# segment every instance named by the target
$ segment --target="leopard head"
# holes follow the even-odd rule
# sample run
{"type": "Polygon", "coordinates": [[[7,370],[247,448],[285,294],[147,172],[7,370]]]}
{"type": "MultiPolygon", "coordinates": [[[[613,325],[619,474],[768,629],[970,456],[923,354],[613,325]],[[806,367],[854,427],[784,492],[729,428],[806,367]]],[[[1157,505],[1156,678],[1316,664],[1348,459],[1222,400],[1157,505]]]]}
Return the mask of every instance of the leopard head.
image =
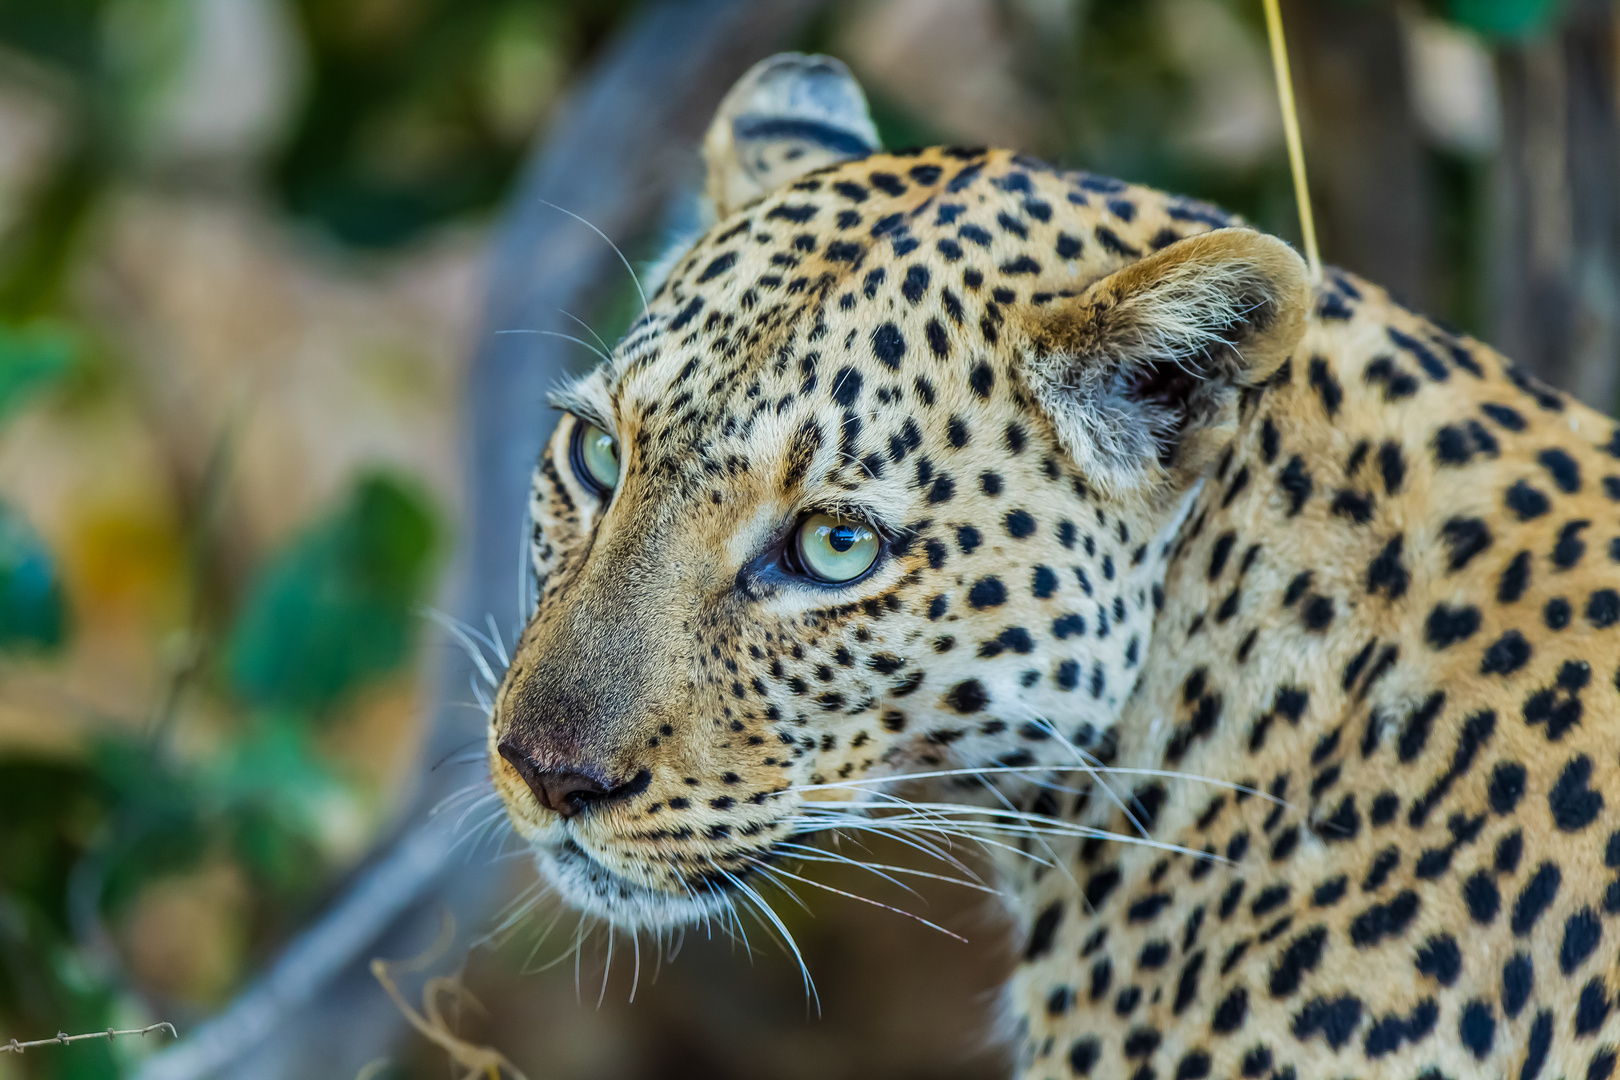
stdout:
{"type": "Polygon", "coordinates": [[[513,823],[565,899],[626,926],[664,926],[700,918],[756,886],[775,861],[856,812],[885,779],[970,770],[972,784],[941,781],[952,798],[1105,749],[1152,635],[1164,560],[1190,495],[1225,446],[1242,401],[1282,364],[1302,332],[1308,295],[1303,263],[1289,248],[1207,207],[1002,151],[949,148],[881,153],[859,89],[835,60],[789,55],[762,62],[725,99],[704,144],[716,223],[680,257],[606,363],[555,395],[564,415],[535,473],[531,510],[539,599],[498,692],[488,734],[490,770],[513,823]]]}

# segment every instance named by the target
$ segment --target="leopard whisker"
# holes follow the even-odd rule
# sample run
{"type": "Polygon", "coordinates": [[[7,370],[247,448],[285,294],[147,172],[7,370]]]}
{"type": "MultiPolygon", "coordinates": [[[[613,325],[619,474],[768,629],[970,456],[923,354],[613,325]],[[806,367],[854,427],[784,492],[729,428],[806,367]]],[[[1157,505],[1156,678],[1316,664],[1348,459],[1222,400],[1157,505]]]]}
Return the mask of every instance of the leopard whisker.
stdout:
{"type": "Polygon", "coordinates": [[[495,791],[490,790],[469,801],[452,827],[452,832],[461,832],[468,818],[480,810],[491,804],[500,804],[499,795],[495,791]]]}
{"type": "MultiPolygon", "coordinates": [[[[793,835],[799,835],[817,831],[840,830],[867,831],[877,835],[893,835],[897,837],[914,835],[925,827],[910,822],[896,821],[886,824],[881,821],[856,815],[839,815],[831,818],[806,818],[793,835]]],[[[926,832],[936,835],[955,838],[987,847],[1001,848],[1010,854],[1047,866],[1051,865],[1044,858],[1011,845],[984,836],[934,823],[926,826],[926,832]]]]}
{"type": "Polygon", "coordinates": [[[705,885],[713,896],[722,906],[729,920],[721,924],[722,931],[735,942],[740,940],[748,957],[752,961],[752,949],[733,902],[729,896],[715,888],[713,883],[705,881],[705,885]],[[735,925],[737,933],[732,934],[731,925],[735,925]]]}
{"type": "Polygon", "coordinates": [[[483,687],[477,684],[475,675],[469,673],[469,686],[482,713],[487,716],[492,716],[494,710],[493,701],[483,687]]]}
{"type": "MultiPolygon", "coordinates": [[[[530,915],[550,891],[550,885],[543,879],[537,879],[503,907],[495,916],[496,923],[472,942],[473,947],[497,942],[527,920],[530,915]]],[[[550,925],[555,925],[563,909],[559,908],[550,925]]]]}
{"type": "MultiPolygon", "coordinates": [[[[581,980],[581,957],[585,937],[587,933],[585,925],[586,916],[582,915],[580,922],[576,930],[576,944],[573,950],[574,964],[574,977],[576,993],[576,1002],[582,1001],[581,980]]],[[[593,924],[590,930],[595,930],[593,924]]]]}
{"type": "MultiPolygon", "coordinates": [[[[500,681],[496,676],[478,642],[485,637],[483,632],[471,627],[452,616],[435,608],[423,606],[418,611],[451,633],[461,645],[491,690],[498,688],[500,681]]],[[[503,652],[490,640],[488,648],[498,656],[503,652]]]]}
{"type": "Polygon", "coordinates": [[[912,912],[887,904],[796,875],[784,870],[778,870],[784,875],[808,885],[851,899],[890,911],[918,922],[925,926],[940,932],[965,944],[969,943],[966,938],[949,930],[942,926],[912,912]]]}
{"type": "Polygon", "coordinates": [[[774,868],[762,861],[752,862],[752,868],[765,876],[775,885],[779,888],[803,910],[813,916],[813,910],[789,887],[773,877],[774,868]]]}
{"type": "Polygon", "coordinates": [[[578,337],[555,331],[523,328],[517,328],[494,331],[497,335],[520,334],[529,334],[554,337],[580,345],[593,353],[606,363],[611,358],[605,351],[578,337]]]}
{"type": "Polygon", "coordinates": [[[1083,770],[1091,777],[1094,784],[1102,788],[1110,800],[1123,814],[1140,835],[1146,838],[1148,831],[1131,811],[1126,802],[1098,772],[1097,767],[1103,764],[1092,755],[1078,747],[1060,732],[1052,722],[1026,707],[1024,711],[1026,720],[1047,731],[1072,753],[1083,770]]]}
{"type": "MultiPolygon", "coordinates": [[[[1086,839],[1097,838],[1193,856],[1223,862],[1227,861],[1202,851],[1167,842],[1132,836],[1100,828],[1076,824],[1037,814],[984,807],[970,807],[952,803],[912,803],[920,812],[915,821],[923,827],[932,827],[937,816],[948,817],[952,828],[957,830],[984,829],[1008,835],[1050,835],[1086,839]],[[961,819],[974,815],[1000,819],[981,822],[961,819]]],[[[867,808],[869,803],[846,803],[827,801],[819,805],[834,808],[867,808]]],[[[874,823],[896,820],[911,820],[896,816],[865,819],[874,823]]]]}
{"type": "Polygon", "coordinates": [[[511,667],[511,661],[493,614],[486,612],[485,618],[488,631],[488,635],[486,639],[495,651],[503,670],[511,667]]]}
{"type": "MultiPolygon", "coordinates": [[[[1074,882],[1074,874],[1069,868],[1066,860],[1061,859],[1053,849],[1044,836],[1037,836],[1036,840],[1051,858],[1052,864],[1066,877],[1074,882]]],[[[1009,811],[1016,814],[1020,812],[1010,798],[995,785],[985,785],[986,789],[1009,811]]]]}
{"type": "MultiPolygon", "coordinates": [[[[864,869],[914,896],[922,899],[921,894],[915,889],[884,872],[882,864],[871,864],[865,863],[845,857],[833,858],[820,858],[810,855],[801,854],[794,857],[804,862],[811,862],[842,863],[864,869]]],[[[804,848],[803,844],[794,846],[804,848]]]]}
{"type": "Polygon", "coordinates": [[[641,965],[641,952],[639,942],[639,933],[636,927],[631,926],[634,960],[633,979],[628,1001],[633,1003],[638,989],[641,965]]]}
{"type": "Polygon", "coordinates": [[[578,325],[588,333],[605,352],[611,352],[611,348],[606,342],[589,323],[563,308],[557,307],[558,312],[578,325]]]}
{"type": "MultiPolygon", "coordinates": [[[[934,858],[968,874],[973,873],[969,868],[947,850],[942,849],[927,838],[896,832],[891,835],[891,839],[930,857],[934,858]]],[[[854,822],[866,822],[872,819],[853,815],[846,815],[854,822]]],[[[835,844],[841,836],[836,831],[831,838],[835,844]]],[[[851,840],[859,845],[858,840],[851,840]]]]}
{"type": "MultiPolygon", "coordinates": [[[[948,875],[892,864],[868,862],[819,848],[785,841],[777,843],[776,847],[791,849],[799,853],[792,857],[805,861],[847,865],[874,872],[881,871],[910,875],[953,884],[992,895],[1001,895],[1001,891],[978,880],[966,880],[948,875]]],[[[905,889],[904,883],[894,882],[905,889]]]]}
{"type": "MultiPolygon", "coordinates": [[[[717,866],[717,870],[739,890],[752,901],[757,909],[782,936],[799,965],[808,996],[813,1000],[818,1016],[821,1010],[818,993],[806,961],[795,939],[771,906],[750,886],[736,875],[717,866]]],[[[802,881],[787,871],[779,870],[785,876],[802,881]]]]}
{"type": "MultiPolygon", "coordinates": [[[[981,768],[966,768],[901,774],[892,776],[790,786],[786,791],[801,792],[854,788],[922,779],[1002,773],[1032,773],[1072,771],[1049,765],[1001,766],[981,768]]],[[[1283,807],[1292,807],[1287,801],[1258,788],[1202,775],[1172,770],[1109,766],[1099,766],[1096,771],[1100,773],[1193,781],[1256,797],[1283,807]]],[[[1054,787],[1067,792],[1079,791],[1071,787],[1054,787]]]]}
{"type": "MultiPolygon", "coordinates": [[[[510,821],[503,807],[497,807],[484,816],[464,837],[456,841],[457,845],[465,845],[464,865],[470,865],[472,858],[478,852],[485,842],[500,834],[499,826],[504,822],[510,821]]],[[[501,842],[511,833],[501,834],[501,842]]],[[[499,857],[501,852],[497,851],[495,858],[499,857]]]]}
{"type": "Polygon", "coordinates": [[[487,778],[482,777],[448,794],[429,811],[429,817],[435,817],[459,808],[462,804],[470,801],[476,802],[497,793],[488,785],[487,778]]]}
{"type": "MultiPolygon", "coordinates": [[[[560,905],[550,921],[537,937],[534,943],[519,970],[526,974],[531,970],[529,965],[533,963],[535,957],[547,940],[568,909],[560,905]]],[[[553,967],[556,961],[552,961],[553,967]]]]}
{"type": "Polygon", "coordinates": [[[608,934],[607,943],[607,949],[601,986],[596,1006],[599,1011],[605,999],[606,989],[609,981],[614,951],[616,925],[610,917],[607,921],[608,934]]]}
{"type": "Polygon", "coordinates": [[[538,199],[540,203],[565,214],[589,228],[605,241],[618,257],[628,272],[642,302],[642,316],[646,315],[648,301],[639,278],[630,262],[618,245],[602,230],[585,218],[563,207],[544,199],[538,199]]]}

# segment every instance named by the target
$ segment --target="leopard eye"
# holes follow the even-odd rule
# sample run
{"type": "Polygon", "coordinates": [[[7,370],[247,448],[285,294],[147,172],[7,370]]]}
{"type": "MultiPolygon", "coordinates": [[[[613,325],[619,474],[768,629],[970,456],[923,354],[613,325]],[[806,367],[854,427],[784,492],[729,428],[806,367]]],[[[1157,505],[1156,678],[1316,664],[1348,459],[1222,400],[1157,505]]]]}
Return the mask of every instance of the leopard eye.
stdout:
{"type": "Polygon", "coordinates": [[[799,527],[795,542],[799,563],[809,575],[827,583],[843,583],[859,577],[873,565],[879,552],[879,540],[875,531],[865,521],[821,513],[810,515],[799,527]]]}
{"type": "Polygon", "coordinates": [[[620,475],[620,459],[616,440],[599,426],[581,419],[576,425],[573,441],[573,461],[575,474],[599,494],[611,492],[617,485],[620,475]]]}

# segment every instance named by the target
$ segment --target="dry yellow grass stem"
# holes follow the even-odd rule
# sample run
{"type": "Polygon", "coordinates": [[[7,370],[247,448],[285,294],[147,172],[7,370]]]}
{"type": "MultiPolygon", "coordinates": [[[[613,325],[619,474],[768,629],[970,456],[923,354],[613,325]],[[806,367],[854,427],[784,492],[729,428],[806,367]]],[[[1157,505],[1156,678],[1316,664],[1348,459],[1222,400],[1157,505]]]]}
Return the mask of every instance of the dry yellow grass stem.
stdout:
{"type": "Polygon", "coordinates": [[[416,958],[390,963],[375,957],[371,962],[372,972],[396,1006],[416,1030],[448,1054],[453,1064],[467,1070],[455,1074],[455,1080],[501,1080],[504,1074],[516,1080],[527,1080],[524,1074],[497,1050],[466,1041],[452,1031],[441,1009],[441,999],[448,997],[457,1006],[466,1003],[482,1008],[455,977],[436,977],[428,979],[423,988],[423,1007],[420,1012],[411,1006],[394,982],[393,973],[419,971],[433,963],[448,947],[454,936],[454,921],[447,912],[439,939],[416,958]]]}
{"type": "Polygon", "coordinates": [[[1278,0],[1263,0],[1278,96],[1283,119],[1285,136],[1298,209],[1305,256],[1314,282],[1321,280],[1321,265],[1308,186],[1304,156],[1280,9],[1278,0]]]}

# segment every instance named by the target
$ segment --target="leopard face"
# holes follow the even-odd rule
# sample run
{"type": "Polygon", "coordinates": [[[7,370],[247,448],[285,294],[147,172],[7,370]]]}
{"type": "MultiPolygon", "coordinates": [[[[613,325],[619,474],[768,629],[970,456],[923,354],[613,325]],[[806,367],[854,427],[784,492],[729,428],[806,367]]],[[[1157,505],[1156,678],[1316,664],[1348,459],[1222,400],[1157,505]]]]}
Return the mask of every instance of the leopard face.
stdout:
{"type": "Polygon", "coordinates": [[[540,600],[500,691],[489,740],[492,769],[513,819],[566,897],[631,924],[691,920],[749,887],[786,845],[809,843],[870,795],[874,778],[971,768],[1015,786],[1040,768],[1105,757],[1148,645],[1170,533],[1243,379],[1291,333],[1281,297],[1297,285],[1297,259],[1277,242],[1234,227],[1210,208],[996,151],[940,149],[899,156],[875,154],[811,174],[721,220],[677,265],[606,364],[557,395],[565,414],[537,471],[532,508],[540,600]],[[1157,249],[1161,276],[1215,259],[1243,267],[1222,297],[1165,296],[1163,304],[1204,303],[1196,363],[1234,373],[1187,389],[1181,359],[1145,355],[1126,370],[1094,371],[1084,357],[1115,347],[1126,353],[1148,332],[1111,275],[1157,249]],[[816,529],[858,532],[871,563],[824,573],[815,563],[841,556],[816,529]]]}

